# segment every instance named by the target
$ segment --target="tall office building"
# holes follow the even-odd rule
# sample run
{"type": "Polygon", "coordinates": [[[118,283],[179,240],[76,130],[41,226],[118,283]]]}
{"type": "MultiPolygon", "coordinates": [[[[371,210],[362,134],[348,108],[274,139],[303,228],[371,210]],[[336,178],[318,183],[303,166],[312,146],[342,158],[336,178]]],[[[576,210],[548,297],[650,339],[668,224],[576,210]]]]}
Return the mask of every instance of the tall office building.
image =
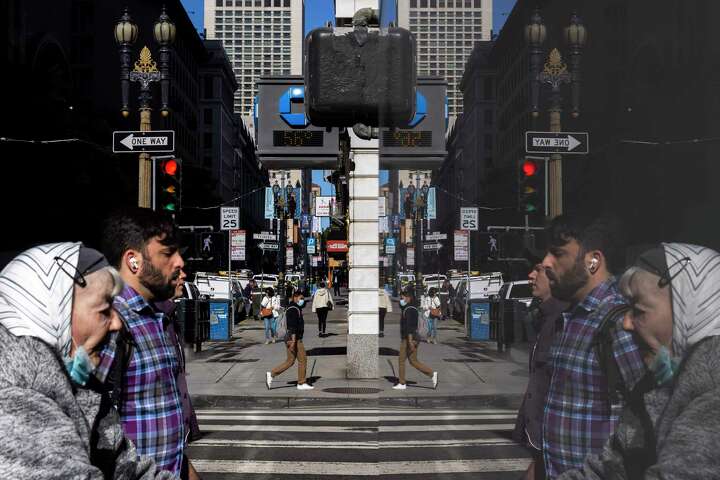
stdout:
{"type": "Polygon", "coordinates": [[[253,100],[257,93],[256,82],[260,76],[296,74],[302,74],[302,0],[205,0],[204,17],[207,38],[221,40],[233,67],[239,87],[235,95],[235,111],[241,114],[249,127],[252,128],[252,118],[253,100]]]}
{"type": "Polygon", "coordinates": [[[459,87],[466,63],[476,43],[491,38],[492,20],[492,0],[398,0],[398,22],[400,27],[406,28],[415,34],[417,42],[417,53],[418,75],[427,75],[445,77],[448,82],[448,107],[451,120],[462,112],[463,97],[459,87]]]}

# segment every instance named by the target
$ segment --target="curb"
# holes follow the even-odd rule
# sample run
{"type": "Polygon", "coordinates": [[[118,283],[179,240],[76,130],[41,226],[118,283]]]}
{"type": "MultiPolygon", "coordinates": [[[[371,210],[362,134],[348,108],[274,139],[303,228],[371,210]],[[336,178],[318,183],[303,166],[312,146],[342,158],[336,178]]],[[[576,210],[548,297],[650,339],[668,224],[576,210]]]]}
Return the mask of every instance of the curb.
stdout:
{"type": "Polygon", "coordinates": [[[292,396],[282,397],[264,397],[221,395],[192,395],[191,399],[194,407],[198,409],[222,408],[229,409],[277,409],[316,406],[339,407],[353,406],[365,408],[399,407],[416,408],[440,408],[444,407],[459,408],[481,408],[485,407],[511,409],[518,409],[522,402],[523,395],[515,394],[507,395],[490,395],[414,397],[379,397],[375,396],[357,397],[340,397],[336,398],[320,397],[301,398],[292,396]]]}

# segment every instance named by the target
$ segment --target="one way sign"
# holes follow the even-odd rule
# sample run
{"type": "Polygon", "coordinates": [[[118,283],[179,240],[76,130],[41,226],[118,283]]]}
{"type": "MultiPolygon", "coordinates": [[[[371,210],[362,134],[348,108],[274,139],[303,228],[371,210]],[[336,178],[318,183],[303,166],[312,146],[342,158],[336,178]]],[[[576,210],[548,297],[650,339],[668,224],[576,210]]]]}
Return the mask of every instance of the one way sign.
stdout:
{"type": "Polygon", "coordinates": [[[113,153],[156,152],[174,152],[175,135],[175,131],[115,131],[113,134],[113,153]]]}
{"type": "Polygon", "coordinates": [[[589,154],[589,134],[585,132],[544,132],[526,131],[526,153],[552,153],[575,154],[589,154]]]}

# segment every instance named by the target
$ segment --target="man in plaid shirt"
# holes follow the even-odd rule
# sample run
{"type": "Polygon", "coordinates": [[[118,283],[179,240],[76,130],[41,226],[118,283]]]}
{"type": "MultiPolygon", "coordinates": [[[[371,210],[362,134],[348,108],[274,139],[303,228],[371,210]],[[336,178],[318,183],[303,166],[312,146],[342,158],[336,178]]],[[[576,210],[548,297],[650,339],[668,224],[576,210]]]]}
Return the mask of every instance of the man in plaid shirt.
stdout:
{"type": "MultiPolygon", "coordinates": [[[[553,373],[545,407],[543,425],[543,445],[547,477],[551,479],[570,469],[580,467],[587,454],[600,452],[617,425],[623,403],[611,404],[607,380],[592,344],[599,324],[614,307],[625,303],[612,274],[622,253],[617,244],[617,227],[614,220],[608,217],[590,218],[563,216],[554,219],[548,229],[549,250],[543,262],[550,284],[553,297],[570,303],[571,307],[563,314],[564,326],[562,334],[556,338],[552,349],[553,373]]],[[[630,389],[645,373],[645,367],[638,347],[631,334],[622,328],[622,315],[617,316],[611,329],[613,355],[625,385],[630,389]]]]}
{"type": "MultiPolygon", "coordinates": [[[[167,337],[163,324],[163,313],[151,305],[172,298],[184,264],[179,251],[176,233],[172,220],[165,215],[145,209],[132,209],[116,213],[107,220],[103,237],[107,259],[117,267],[125,283],[124,291],[114,300],[114,307],[121,315],[132,344],[131,353],[123,376],[119,406],[124,431],[133,442],[140,453],[154,458],[159,469],[167,470],[182,478],[197,478],[184,457],[185,435],[181,400],[176,380],[179,369],[179,364],[175,349],[167,337]]],[[[101,369],[110,363],[104,358],[101,369]]]]}

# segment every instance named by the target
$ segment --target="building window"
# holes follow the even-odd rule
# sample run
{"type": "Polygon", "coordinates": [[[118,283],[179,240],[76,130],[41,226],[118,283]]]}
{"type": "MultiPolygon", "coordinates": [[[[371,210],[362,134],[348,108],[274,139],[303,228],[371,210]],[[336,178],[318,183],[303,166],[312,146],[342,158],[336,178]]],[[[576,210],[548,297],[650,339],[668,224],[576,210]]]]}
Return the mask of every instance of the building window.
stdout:
{"type": "Polygon", "coordinates": [[[216,7],[223,7],[223,0],[216,0],[216,7]]]}

